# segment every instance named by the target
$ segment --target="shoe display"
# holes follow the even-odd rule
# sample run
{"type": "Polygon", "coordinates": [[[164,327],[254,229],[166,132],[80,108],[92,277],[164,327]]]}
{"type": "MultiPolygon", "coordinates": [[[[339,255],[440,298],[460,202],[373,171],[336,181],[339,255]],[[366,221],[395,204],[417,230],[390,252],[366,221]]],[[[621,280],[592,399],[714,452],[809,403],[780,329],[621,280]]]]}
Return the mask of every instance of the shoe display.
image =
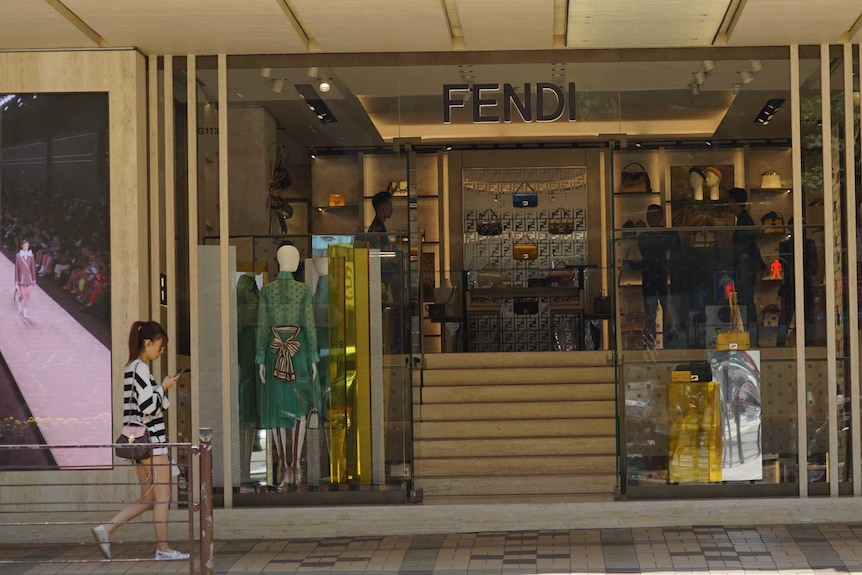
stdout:
{"type": "Polygon", "coordinates": [[[159,551],[157,550],[155,554],[155,560],[184,560],[189,559],[190,555],[177,550],[163,551],[159,551]]]}
{"type": "Polygon", "coordinates": [[[98,525],[92,529],[92,533],[95,539],[99,544],[101,552],[106,559],[112,559],[110,544],[106,530],[104,525],[98,525]]]}

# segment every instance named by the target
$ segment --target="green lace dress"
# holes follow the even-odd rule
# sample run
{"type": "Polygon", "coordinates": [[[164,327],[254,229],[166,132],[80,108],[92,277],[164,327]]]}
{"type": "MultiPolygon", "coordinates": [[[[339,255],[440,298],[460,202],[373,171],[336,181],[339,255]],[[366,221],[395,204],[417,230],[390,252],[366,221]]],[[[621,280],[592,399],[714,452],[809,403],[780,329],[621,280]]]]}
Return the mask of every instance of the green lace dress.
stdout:
{"type": "Polygon", "coordinates": [[[291,272],[280,272],[274,282],[264,285],[260,292],[257,328],[257,347],[255,363],[265,365],[265,383],[261,385],[260,402],[260,412],[261,428],[295,427],[297,417],[304,416],[312,405],[312,364],[319,361],[317,338],[311,292],[308,286],[295,280],[291,272]]]}

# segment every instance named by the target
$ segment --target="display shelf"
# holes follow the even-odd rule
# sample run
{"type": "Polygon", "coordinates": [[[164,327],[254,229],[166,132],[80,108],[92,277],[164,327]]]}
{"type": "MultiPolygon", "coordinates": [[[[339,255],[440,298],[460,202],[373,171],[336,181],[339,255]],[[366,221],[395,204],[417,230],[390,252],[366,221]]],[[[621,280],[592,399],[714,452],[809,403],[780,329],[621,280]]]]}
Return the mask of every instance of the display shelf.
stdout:
{"type": "Polygon", "coordinates": [[[314,210],[315,209],[319,211],[335,211],[333,212],[342,211],[355,211],[359,209],[358,205],[331,206],[323,205],[321,206],[314,206],[314,210]]]}
{"type": "Polygon", "coordinates": [[[659,196],[663,193],[659,190],[655,190],[647,192],[625,192],[615,191],[614,195],[625,197],[623,196],[659,196]]]}
{"type": "Polygon", "coordinates": [[[778,194],[783,193],[788,194],[792,192],[792,187],[784,187],[780,188],[753,188],[748,191],[754,193],[767,193],[778,194]]]}

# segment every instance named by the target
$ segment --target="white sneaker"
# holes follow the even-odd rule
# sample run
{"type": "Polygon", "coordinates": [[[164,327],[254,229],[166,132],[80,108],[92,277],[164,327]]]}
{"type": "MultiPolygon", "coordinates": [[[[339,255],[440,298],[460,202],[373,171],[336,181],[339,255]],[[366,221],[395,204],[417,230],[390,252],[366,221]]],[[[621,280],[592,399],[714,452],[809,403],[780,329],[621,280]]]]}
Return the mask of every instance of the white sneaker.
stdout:
{"type": "Polygon", "coordinates": [[[28,310],[28,308],[23,308],[23,310],[22,314],[25,319],[29,319],[28,310]]]}
{"type": "Polygon", "coordinates": [[[95,539],[99,544],[101,552],[106,559],[112,559],[110,544],[106,530],[104,525],[98,525],[92,529],[92,533],[95,539]]]}
{"type": "Polygon", "coordinates": [[[190,555],[177,550],[163,551],[159,551],[157,550],[155,554],[155,560],[185,560],[189,559],[190,555]]]}

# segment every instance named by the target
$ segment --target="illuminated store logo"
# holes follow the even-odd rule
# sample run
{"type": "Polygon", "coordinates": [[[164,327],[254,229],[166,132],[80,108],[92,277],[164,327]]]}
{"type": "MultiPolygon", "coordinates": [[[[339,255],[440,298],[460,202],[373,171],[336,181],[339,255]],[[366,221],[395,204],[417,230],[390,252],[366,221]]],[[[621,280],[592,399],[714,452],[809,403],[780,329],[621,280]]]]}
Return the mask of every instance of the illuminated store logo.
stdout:
{"type": "Polygon", "coordinates": [[[500,112],[502,108],[502,121],[507,124],[513,121],[513,108],[524,122],[554,122],[566,114],[569,122],[576,122],[576,100],[575,83],[568,83],[566,90],[556,84],[541,82],[534,85],[526,82],[523,86],[523,95],[520,95],[512,84],[443,84],[443,123],[450,124],[453,108],[464,108],[469,103],[472,109],[472,123],[497,123],[501,121],[500,112]]]}

